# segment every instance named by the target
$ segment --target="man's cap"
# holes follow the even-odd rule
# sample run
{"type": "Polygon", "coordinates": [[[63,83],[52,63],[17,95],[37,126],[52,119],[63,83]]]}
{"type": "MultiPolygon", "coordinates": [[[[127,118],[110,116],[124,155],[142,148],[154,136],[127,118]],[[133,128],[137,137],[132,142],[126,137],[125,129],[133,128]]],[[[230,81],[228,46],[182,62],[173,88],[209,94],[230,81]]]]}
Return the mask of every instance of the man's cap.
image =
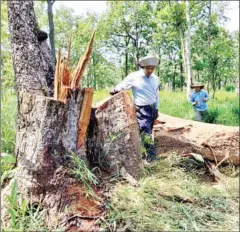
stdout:
{"type": "Polygon", "coordinates": [[[150,66],[158,66],[160,62],[160,59],[157,57],[152,55],[148,55],[148,56],[141,58],[140,59],[138,63],[141,67],[150,66]]]}
{"type": "Polygon", "coordinates": [[[204,85],[198,82],[197,82],[193,84],[192,83],[191,88],[193,88],[197,87],[204,88],[204,85]]]}

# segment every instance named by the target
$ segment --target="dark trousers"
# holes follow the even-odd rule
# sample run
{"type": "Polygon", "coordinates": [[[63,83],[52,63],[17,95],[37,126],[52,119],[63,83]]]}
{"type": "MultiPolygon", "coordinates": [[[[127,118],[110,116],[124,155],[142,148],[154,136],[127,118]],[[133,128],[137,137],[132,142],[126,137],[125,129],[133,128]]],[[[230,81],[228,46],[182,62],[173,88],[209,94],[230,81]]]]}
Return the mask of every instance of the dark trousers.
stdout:
{"type": "Polygon", "coordinates": [[[154,105],[149,105],[145,106],[136,106],[136,111],[137,119],[140,130],[141,137],[143,146],[145,151],[143,152],[146,156],[147,157],[143,157],[149,162],[153,161],[156,157],[156,149],[153,141],[152,140],[152,132],[154,121],[157,115],[157,110],[156,110],[154,105]]]}

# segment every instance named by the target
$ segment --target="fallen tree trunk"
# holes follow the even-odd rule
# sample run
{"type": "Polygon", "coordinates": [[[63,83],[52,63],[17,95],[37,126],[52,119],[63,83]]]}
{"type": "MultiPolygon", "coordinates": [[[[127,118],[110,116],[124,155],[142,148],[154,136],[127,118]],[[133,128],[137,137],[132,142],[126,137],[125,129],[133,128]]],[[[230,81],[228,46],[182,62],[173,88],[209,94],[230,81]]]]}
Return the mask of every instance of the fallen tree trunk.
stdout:
{"type": "Polygon", "coordinates": [[[121,175],[121,169],[125,168],[127,173],[137,179],[140,177],[141,170],[143,166],[140,151],[140,142],[139,129],[136,118],[135,107],[130,95],[125,91],[121,91],[120,93],[115,95],[93,109],[91,120],[90,120],[87,138],[87,158],[93,166],[98,166],[110,175],[121,175]]]}
{"type": "Polygon", "coordinates": [[[165,153],[175,151],[181,154],[191,153],[192,152],[200,154],[205,158],[215,161],[217,163],[222,161],[225,162],[231,162],[238,165],[240,164],[239,155],[239,127],[234,127],[205,123],[194,121],[181,119],[163,114],[160,114],[158,120],[159,118],[160,123],[154,126],[154,138],[157,149],[157,154],[161,156],[165,153]]]}

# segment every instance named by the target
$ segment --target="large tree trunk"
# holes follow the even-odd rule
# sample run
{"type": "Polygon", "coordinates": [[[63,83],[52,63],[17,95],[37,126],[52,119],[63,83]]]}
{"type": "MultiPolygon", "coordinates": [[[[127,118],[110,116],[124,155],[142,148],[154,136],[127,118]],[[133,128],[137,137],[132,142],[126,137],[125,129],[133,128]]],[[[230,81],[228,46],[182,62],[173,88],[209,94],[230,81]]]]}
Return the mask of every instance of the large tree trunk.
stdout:
{"type": "Polygon", "coordinates": [[[142,167],[142,162],[140,152],[140,142],[139,129],[136,118],[135,107],[129,94],[125,91],[122,91],[94,109],[90,123],[87,138],[87,157],[92,165],[99,166],[102,170],[107,172],[110,175],[120,176],[123,167],[132,177],[139,179],[142,167]]]}
{"type": "Polygon", "coordinates": [[[176,152],[176,151],[181,154],[192,153],[196,153],[201,154],[205,158],[218,162],[219,162],[225,159],[225,162],[231,162],[238,165],[240,164],[239,155],[239,127],[233,127],[220,125],[204,123],[172,117],[164,114],[160,114],[159,119],[162,123],[165,122],[164,124],[158,124],[154,126],[154,137],[157,148],[157,154],[161,155],[169,153],[176,152]]]}
{"type": "MultiPolygon", "coordinates": [[[[15,153],[17,156],[17,165],[18,169],[16,176],[20,192],[26,196],[27,194],[32,193],[34,197],[38,197],[42,194],[51,194],[53,187],[51,182],[57,169],[62,166],[66,168],[69,167],[69,155],[73,152],[84,156],[84,152],[80,153],[77,147],[78,119],[79,121],[82,100],[83,98],[80,90],[70,93],[67,104],[54,100],[54,99],[22,92],[19,95],[19,111],[17,123],[16,148],[15,153]]],[[[51,204],[59,204],[59,200],[51,204]]]]}
{"type": "Polygon", "coordinates": [[[46,44],[44,40],[38,41],[39,29],[36,22],[33,7],[33,1],[7,1],[8,7],[8,13],[9,27],[11,38],[12,49],[13,59],[13,63],[16,80],[16,87],[17,91],[24,91],[35,94],[48,96],[52,95],[53,84],[54,75],[53,71],[54,69],[51,62],[49,62],[49,57],[44,55],[49,51],[45,48],[46,44]]]}
{"type": "MultiPolygon", "coordinates": [[[[84,188],[72,174],[73,164],[69,156],[74,153],[79,157],[85,157],[85,152],[84,145],[80,146],[82,140],[79,135],[84,136],[85,130],[88,125],[90,114],[86,120],[87,115],[86,111],[91,107],[91,102],[87,101],[87,107],[84,103],[85,96],[81,90],[77,89],[73,90],[69,89],[67,100],[65,104],[50,97],[49,96],[52,90],[48,85],[49,69],[52,65],[53,60],[48,48],[46,51],[46,41],[39,41],[39,36],[34,14],[32,1],[7,1],[8,5],[9,25],[12,39],[13,57],[18,95],[18,109],[15,153],[17,157],[17,167],[15,171],[15,175],[9,185],[5,187],[2,196],[10,193],[14,178],[17,182],[19,193],[26,199],[32,198],[32,202],[41,202],[42,206],[46,209],[48,225],[56,225],[66,214],[66,208],[70,209],[69,214],[77,214],[85,216],[95,216],[101,213],[101,205],[98,201],[84,197],[84,188]],[[90,206],[95,209],[91,213],[88,209],[90,206]]],[[[6,208],[5,196],[1,205],[6,208]]],[[[92,93],[92,91],[88,91],[88,94],[92,93]]],[[[54,74],[52,68],[51,73],[54,74]]]]}

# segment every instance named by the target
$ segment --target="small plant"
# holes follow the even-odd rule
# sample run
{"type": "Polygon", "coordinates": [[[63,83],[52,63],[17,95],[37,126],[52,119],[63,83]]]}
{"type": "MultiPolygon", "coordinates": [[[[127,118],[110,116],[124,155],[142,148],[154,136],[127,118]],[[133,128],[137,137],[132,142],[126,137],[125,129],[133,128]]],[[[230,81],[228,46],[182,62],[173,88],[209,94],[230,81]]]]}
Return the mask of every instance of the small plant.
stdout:
{"type": "Polygon", "coordinates": [[[14,156],[10,154],[5,153],[1,153],[1,186],[7,178],[11,177],[11,176],[13,172],[12,168],[13,169],[16,163],[16,159],[15,156],[14,156]]]}
{"type": "Polygon", "coordinates": [[[74,153],[72,153],[70,157],[72,159],[73,169],[71,171],[75,176],[79,182],[81,182],[88,191],[87,195],[88,194],[91,195],[93,197],[97,197],[92,188],[91,185],[97,185],[99,182],[98,178],[96,177],[92,171],[90,171],[85,161],[79,157],[74,153]]]}
{"type": "Polygon", "coordinates": [[[9,205],[8,210],[8,214],[9,220],[5,221],[2,218],[3,230],[4,231],[46,231],[44,225],[44,217],[45,211],[41,211],[39,205],[33,204],[25,199],[23,199],[21,195],[18,194],[18,188],[17,183],[15,180],[12,185],[11,194],[7,196],[7,201],[9,205]]]}
{"type": "Polygon", "coordinates": [[[240,114],[240,110],[239,105],[233,105],[232,107],[232,111],[235,116],[236,114],[239,119],[240,114]]]}
{"type": "Polygon", "coordinates": [[[210,123],[216,123],[217,121],[217,117],[219,116],[219,112],[218,108],[212,108],[208,110],[203,117],[203,122],[210,123]]]}
{"type": "Polygon", "coordinates": [[[226,91],[229,92],[233,92],[235,89],[235,87],[230,85],[227,85],[225,88],[226,91]]]}

